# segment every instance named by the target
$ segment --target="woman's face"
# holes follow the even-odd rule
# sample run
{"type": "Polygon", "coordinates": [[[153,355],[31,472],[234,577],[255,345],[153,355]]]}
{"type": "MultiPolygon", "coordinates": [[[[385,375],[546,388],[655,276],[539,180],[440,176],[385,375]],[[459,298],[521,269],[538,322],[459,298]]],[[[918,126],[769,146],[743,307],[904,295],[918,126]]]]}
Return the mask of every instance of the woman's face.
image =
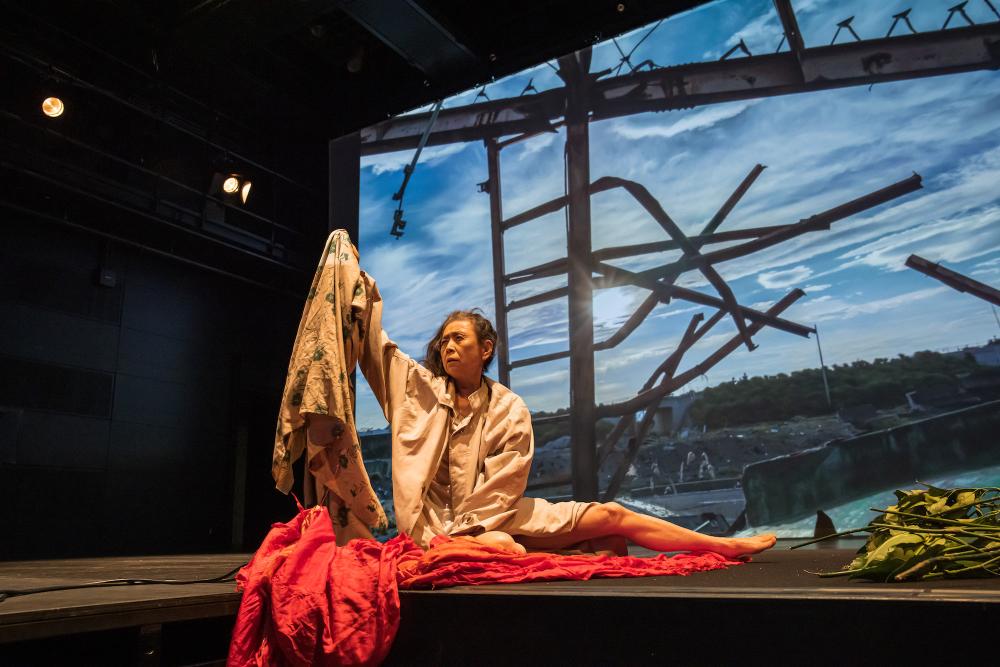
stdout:
{"type": "Polygon", "coordinates": [[[480,378],[485,364],[492,354],[493,348],[492,340],[480,341],[471,322],[465,319],[456,319],[446,325],[439,343],[439,351],[442,365],[449,376],[456,380],[474,382],[480,378]]]}

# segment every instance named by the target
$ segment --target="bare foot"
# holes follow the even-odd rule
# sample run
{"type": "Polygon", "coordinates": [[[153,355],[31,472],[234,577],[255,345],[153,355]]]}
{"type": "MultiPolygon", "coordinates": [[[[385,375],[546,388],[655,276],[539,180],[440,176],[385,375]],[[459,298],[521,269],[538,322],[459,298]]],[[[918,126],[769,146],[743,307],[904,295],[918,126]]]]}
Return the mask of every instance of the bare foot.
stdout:
{"type": "Polygon", "coordinates": [[[738,558],[761,552],[774,546],[776,542],[776,536],[770,533],[744,538],[719,538],[717,546],[713,546],[711,550],[724,556],[732,558],[738,558]]]}

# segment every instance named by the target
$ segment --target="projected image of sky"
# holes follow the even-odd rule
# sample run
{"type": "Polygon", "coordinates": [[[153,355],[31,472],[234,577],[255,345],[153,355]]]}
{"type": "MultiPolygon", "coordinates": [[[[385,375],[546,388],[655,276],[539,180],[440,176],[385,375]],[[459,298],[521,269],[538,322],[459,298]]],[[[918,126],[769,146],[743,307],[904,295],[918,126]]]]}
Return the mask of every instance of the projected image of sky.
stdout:
{"type": "MultiPolygon", "coordinates": [[[[810,234],[717,267],[741,303],[763,309],[797,286],[808,294],[784,313],[786,318],[819,328],[826,363],[834,364],[984,343],[1000,331],[989,305],[903,266],[911,252],[992,285],[1000,284],[1000,74],[988,71],[723,104],[591,123],[591,175],[629,178],[647,187],[686,233],[696,235],[757,162],[768,167],[719,229],[726,230],[791,223],[919,173],[924,189],[810,234]]],[[[488,195],[476,191],[488,175],[482,142],[426,148],[405,195],[406,234],[400,241],[391,237],[393,200],[412,152],[377,155],[361,161],[361,265],[376,278],[385,303],[384,326],[403,351],[419,359],[430,336],[451,309],[478,307],[494,315],[488,195]]],[[[717,59],[742,38],[753,54],[774,52],[782,38],[780,24],[770,0],[722,0],[663,22],[632,54],[633,65],[649,59],[661,66],[717,59]]],[[[596,353],[598,402],[629,398],[674,347],[693,313],[714,311],[679,301],[657,307],[643,325],[616,349],[596,353]]],[[[911,20],[918,31],[940,29],[954,0],[908,0],[887,2],[800,0],[793,3],[807,47],[829,44],[839,21],[854,14],[853,27],[862,38],[884,37],[895,13],[912,6],[911,20]]],[[[505,148],[501,154],[503,209],[506,218],[564,193],[563,133],[552,133],[505,148]]],[[[756,336],[757,351],[738,350],[687,389],[699,389],[738,377],[777,373],[818,366],[815,340],[767,329],[756,336]]],[[[592,198],[593,248],[666,240],[664,230],[623,192],[608,192],[592,198]]],[[[510,322],[511,359],[568,349],[566,299],[512,312],[510,322]]],[[[566,256],[565,217],[562,210],[505,233],[505,259],[508,272],[566,256]]],[[[568,362],[564,360],[513,370],[510,384],[534,412],[568,405],[568,362]]],[[[594,304],[595,341],[616,331],[648,293],[636,287],[597,291],[594,304]]],[[[553,68],[545,64],[484,88],[490,99],[519,95],[530,82],[539,91],[562,85],[553,68]]],[[[652,25],[595,47],[592,71],[614,67],[649,32],[652,25]]],[[[731,320],[720,323],[689,352],[680,370],[697,362],[736,332],[731,320]]],[[[382,428],[385,419],[359,376],[359,428],[382,428]]],[[[678,258],[676,251],[612,262],[628,269],[647,269],[678,258]]],[[[563,277],[509,287],[508,300],[565,285],[563,277]]],[[[975,22],[997,20],[985,3],[972,1],[965,9],[975,22]]],[[[700,273],[689,272],[677,284],[716,295],[700,273]]],[[[473,103],[479,88],[446,100],[446,108],[473,103]]]]}

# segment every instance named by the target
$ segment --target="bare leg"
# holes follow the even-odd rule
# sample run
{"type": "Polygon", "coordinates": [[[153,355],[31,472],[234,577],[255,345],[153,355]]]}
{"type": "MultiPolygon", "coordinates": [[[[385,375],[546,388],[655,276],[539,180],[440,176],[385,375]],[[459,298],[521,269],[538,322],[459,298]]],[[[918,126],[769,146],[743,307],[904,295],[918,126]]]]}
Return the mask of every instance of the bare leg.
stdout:
{"type": "Polygon", "coordinates": [[[530,549],[558,549],[587,540],[610,535],[622,536],[641,546],[656,551],[712,551],[728,557],[738,557],[760,552],[773,546],[776,540],[773,534],[758,535],[748,538],[723,538],[701,534],[657,518],[633,512],[616,503],[611,502],[589,507],[583,512],[576,527],[571,533],[543,538],[519,536],[517,540],[530,549]]]}

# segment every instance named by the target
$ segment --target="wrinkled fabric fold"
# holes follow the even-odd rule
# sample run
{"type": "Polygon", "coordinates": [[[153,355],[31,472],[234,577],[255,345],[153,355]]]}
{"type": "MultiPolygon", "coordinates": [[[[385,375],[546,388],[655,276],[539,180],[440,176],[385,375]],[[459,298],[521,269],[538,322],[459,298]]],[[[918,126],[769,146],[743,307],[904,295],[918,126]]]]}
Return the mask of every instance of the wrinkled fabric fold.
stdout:
{"type": "Polygon", "coordinates": [[[231,667],[322,665],[376,665],[388,655],[400,621],[398,589],[429,589],[465,585],[624,577],[676,575],[719,569],[741,563],[713,553],[662,555],[650,558],[532,553],[517,556],[481,544],[469,537],[436,537],[426,552],[406,535],[400,535],[383,544],[371,539],[356,539],[338,547],[330,517],[323,507],[301,509],[290,522],[275,524],[250,562],[237,574],[237,589],[244,592],[233,633],[227,664],[231,667]]]}
{"type": "Polygon", "coordinates": [[[353,410],[354,392],[349,376],[356,366],[370,306],[358,260],[358,253],[345,230],[336,230],[328,237],[307,296],[290,359],[278,417],[272,461],[272,475],[279,490],[288,494],[293,484],[292,463],[305,452],[308,469],[322,487],[316,499],[328,498],[327,504],[339,527],[342,542],[348,537],[371,536],[369,530],[386,528],[387,518],[370,482],[362,458],[353,410]],[[306,432],[309,418],[324,425],[323,439],[317,441],[306,432]]]}
{"type": "Polygon", "coordinates": [[[338,546],[329,514],[321,506],[299,512],[291,521],[274,525],[253,558],[237,575],[237,589],[244,591],[233,632],[227,663],[231,667],[259,666],[354,665],[374,665],[380,663],[388,652],[399,624],[399,602],[396,569],[401,554],[419,549],[408,537],[400,536],[384,544],[368,539],[354,539],[342,547],[338,546]]]}

